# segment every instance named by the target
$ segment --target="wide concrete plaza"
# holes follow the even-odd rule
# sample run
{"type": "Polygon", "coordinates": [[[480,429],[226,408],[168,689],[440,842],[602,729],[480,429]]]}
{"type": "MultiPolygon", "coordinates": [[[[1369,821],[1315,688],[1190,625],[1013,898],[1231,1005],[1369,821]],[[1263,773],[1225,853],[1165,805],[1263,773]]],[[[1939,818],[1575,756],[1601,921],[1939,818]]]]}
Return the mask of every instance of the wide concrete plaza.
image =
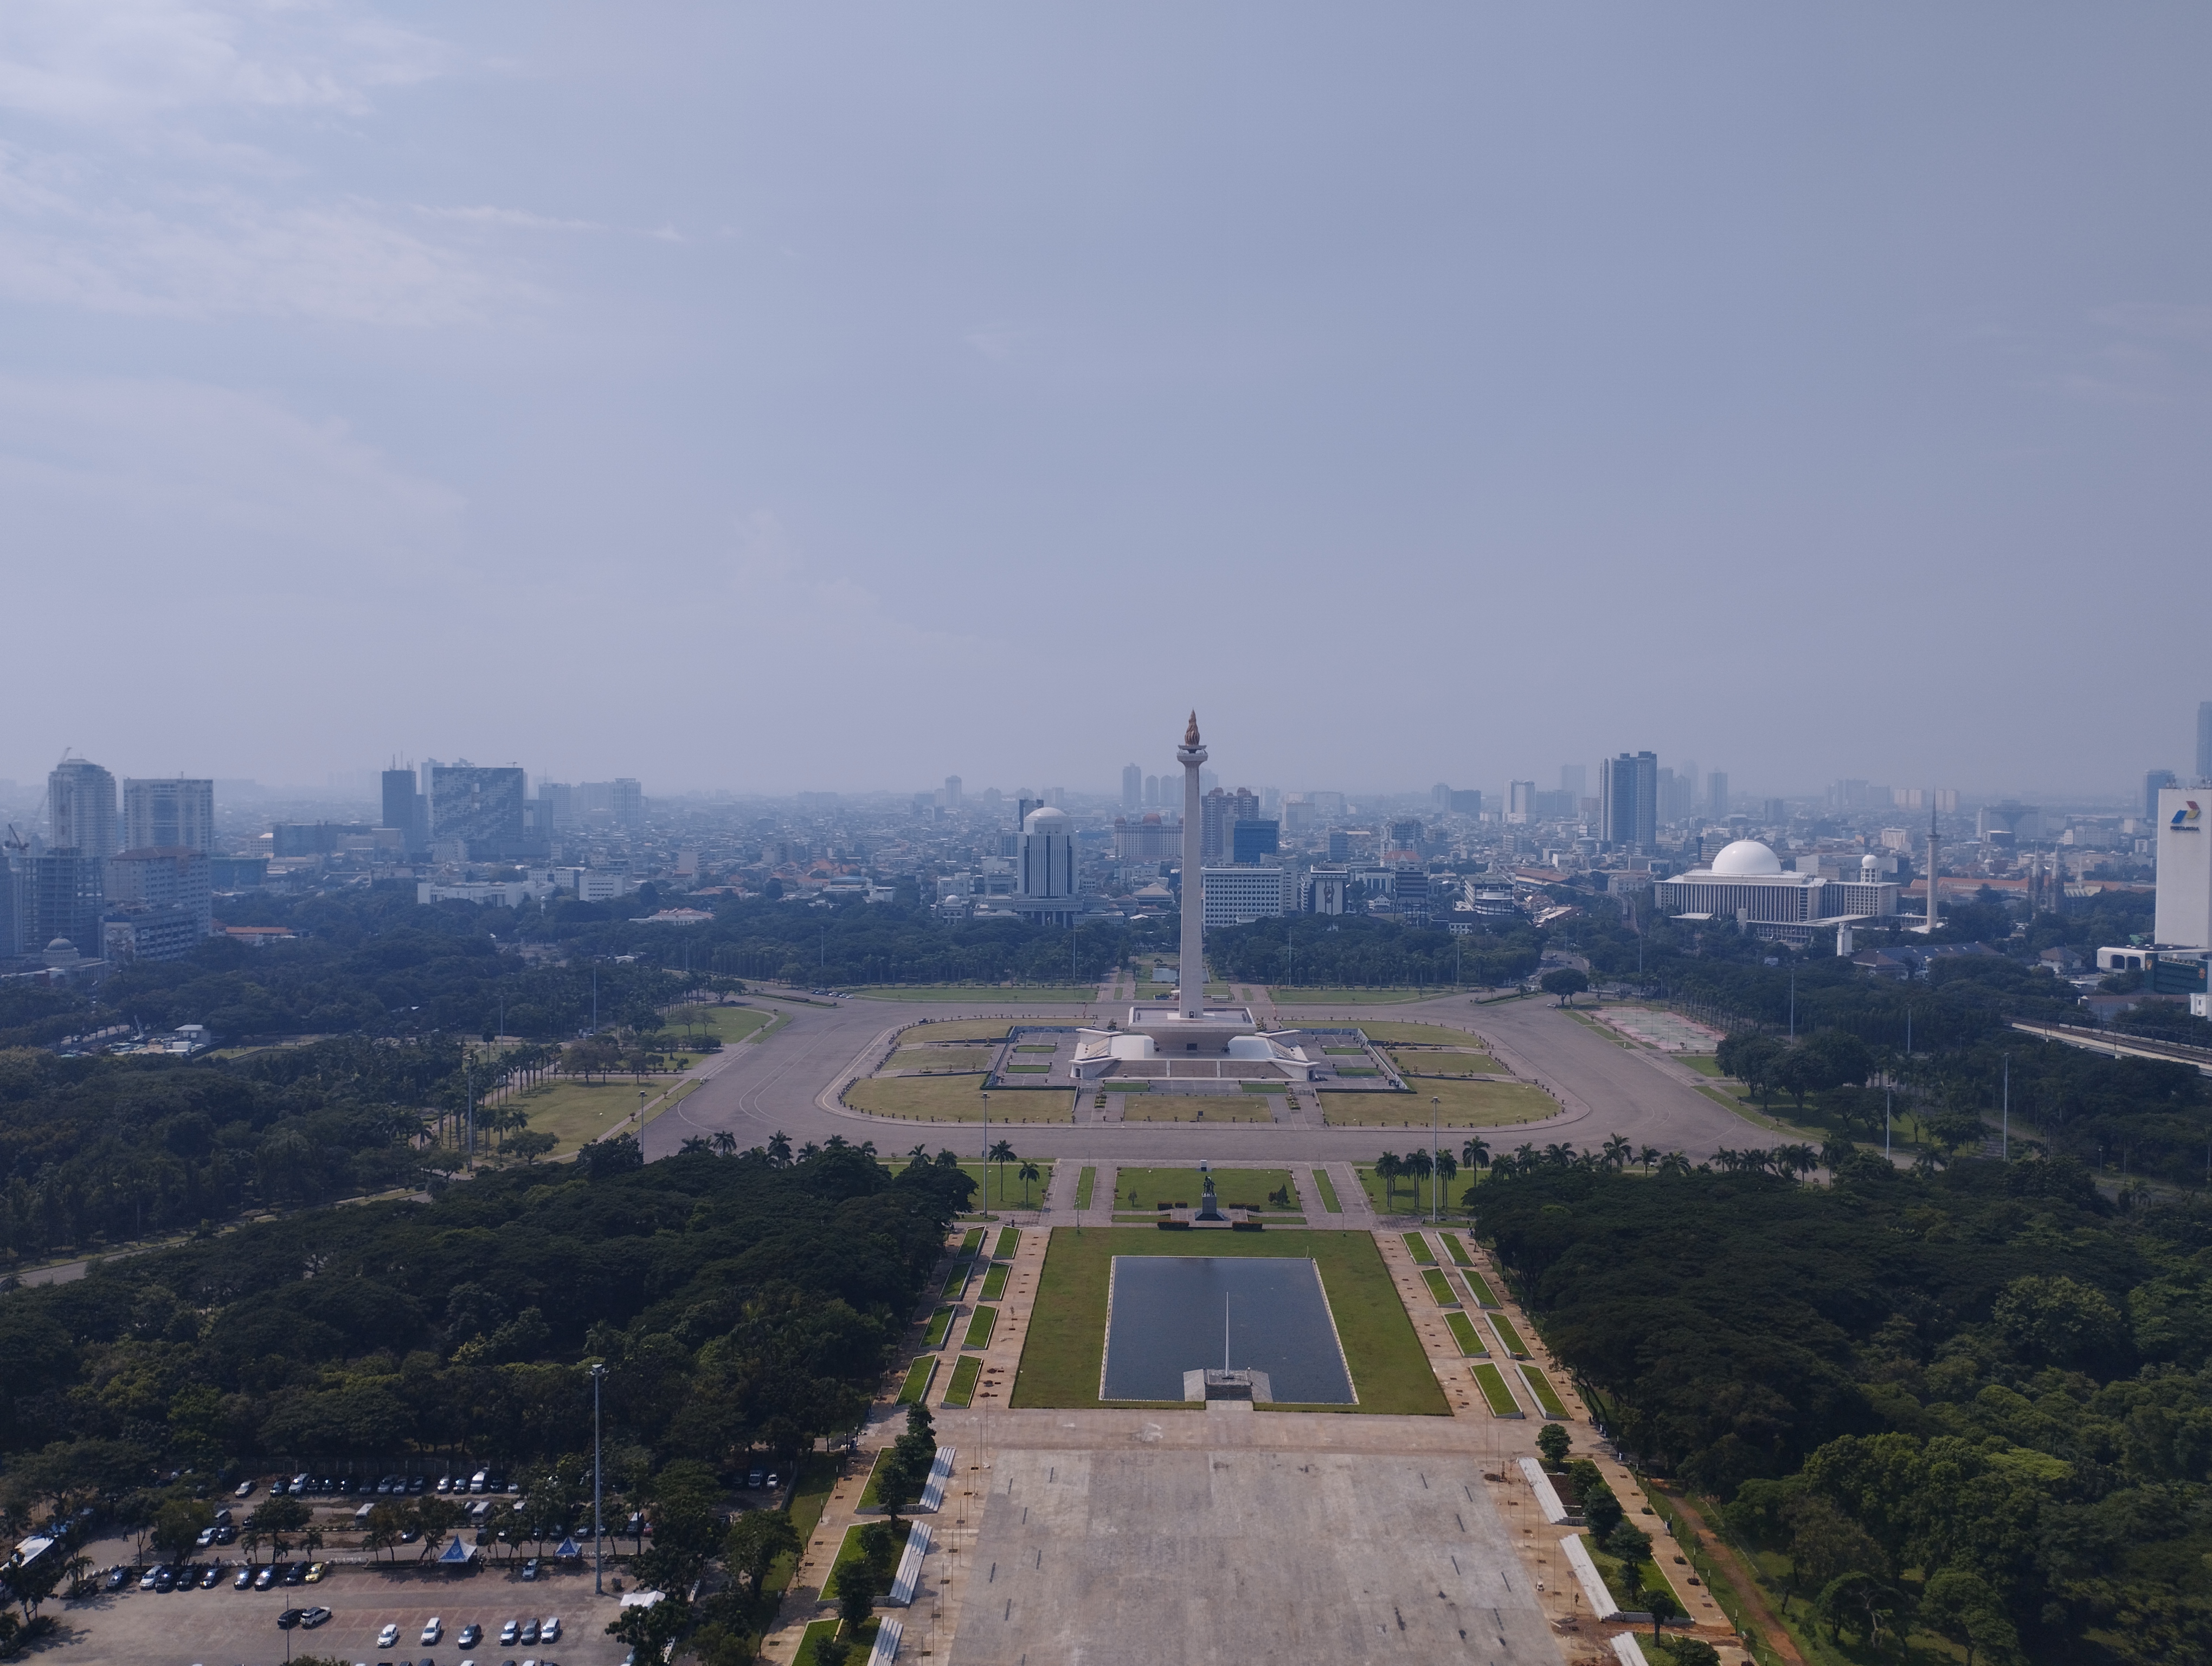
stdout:
{"type": "Polygon", "coordinates": [[[1174,1448],[1139,1439],[1116,1450],[998,1450],[978,1479],[987,1481],[962,1609],[949,1658],[958,1666],[1142,1660],[1164,1665],[1257,1660],[1522,1662],[1557,1658],[1550,1631],[1470,1452],[1419,1456],[1316,1450],[1307,1437],[1312,1415],[1212,1413],[1169,1414],[1207,1430],[1234,1421],[1264,1444],[1174,1448]]]}

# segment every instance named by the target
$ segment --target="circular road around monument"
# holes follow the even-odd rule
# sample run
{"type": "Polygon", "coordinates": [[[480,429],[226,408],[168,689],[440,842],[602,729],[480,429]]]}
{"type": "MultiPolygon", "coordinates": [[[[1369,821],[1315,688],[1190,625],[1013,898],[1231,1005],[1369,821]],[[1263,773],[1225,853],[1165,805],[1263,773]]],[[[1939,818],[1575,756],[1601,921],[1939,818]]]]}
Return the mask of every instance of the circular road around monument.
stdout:
{"type": "MultiPolygon", "coordinates": [[[[891,1152],[918,1140],[967,1152],[982,1141],[981,1125],[882,1118],[844,1108],[836,1096],[853,1073],[866,1073],[896,1031],[923,1020],[981,1017],[1066,1024],[1075,1015],[1066,1004],[907,1002],[856,998],[830,1004],[774,1003],[787,1018],[766,1040],[730,1047],[694,1092],[646,1127],[641,1144],[649,1160],[673,1153],[685,1138],[726,1130],[745,1148],[783,1132],[797,1145],[838,1135],[891,1152]]],[[[1479,1130],[1494,1150],[1560,1142],[1595,1150],[1611,1134],[1703,1161],[1720,1147],[1767,1143],[1783,1136],[1761,1129],[1695,1089],[1687,1069],[1644,1048],[1625,1046],[1539,997],[1479,1005],[1462,994],[1417,1002],[1343,1008],[1285,1006],[1282,1022],[1429,1023],[1474,1031],[1493,1040],[1519,1074],[1540,1083],[1563,1106],[1553,1117],[1479,1130]]],[[[1390,1137],[1381,1127],[1318,1128],[1267,1123],[1143,1123],[1013,1124],[1025,1156],[1167,1165],[1198,1161],[1362,1161],[1390,1137]]],[[[1466,1134],[1447,1129],[1453,1144],[1466,1134]]]]}

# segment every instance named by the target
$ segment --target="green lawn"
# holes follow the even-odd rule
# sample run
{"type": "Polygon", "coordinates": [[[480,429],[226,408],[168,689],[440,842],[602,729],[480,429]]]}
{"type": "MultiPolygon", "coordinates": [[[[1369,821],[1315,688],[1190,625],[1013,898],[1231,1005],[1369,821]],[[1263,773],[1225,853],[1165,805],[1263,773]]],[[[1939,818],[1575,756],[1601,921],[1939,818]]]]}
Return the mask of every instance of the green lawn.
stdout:
{"type": "MultiPolygon", "coordinates": [[[[921,1122],[981,1122],[986,1110],[981,1074],[935,1077],[872,1078],[857,1081],[846,1090],[843,1101],[849,1108],[871,1115],[921,1122]]],[[[1072,1095],[1065,1090],[1000,1090],[988,1108],[991,1122],[1072,1122],[1072,1095]]]]}
{"type": "Polygon", "coordinates": [[[1050,1075],[1053,1067],[1048,1064],[1011,1064],[1000,1073],[1006,1074],[1050,1075]]]}
{"type": "Polygon", "coordinates": [[[1315,1169],[1311,1172],[1314,1182],[1322,1199],[1325,1213],[1341,1213],[1342,1209],[1332,1180],[1323,1170],[1315,1169]]]}
{"type": "Polygon", "coordinates": [[[765,1029],[781,1015],[771,1011],[754,1007],[703,1003],[695,1007],[677,1006],[669,1011],[665,1037],[680,1039],[690,1032],[711,1033],[726,1045],[741,1042],[765,1029]]]}
{"type": "Polygon", "coordinates": [[[1053,1230],[1035,1310],[1010,1403],[1016,1407],[1097,1408],[1111,1261],[1117,1255],[1310,1256],[1318,1267],[1358,1399],[1357,1407],[1285,1408],[1401,1414],[1449,1414],[1449,1407],[1371,1234],[1353,1231],[1292,1230],[1251,1233],[1168,1233],[1152,1229],[1094,1229],[1081,1235],[1063,1227],[1053,1230]]]}
{"type": "MultiPolygon", "coordinates": [[[[1118,1173],[1116,1187],[1122,1202],[1135,1192],[1138,1209],[1148,1208],[1162,1201],[1196,1209],[1200,1201],[1203,1178],[1195,1169],[1122,1168],[1118,1173]]],[[[1267,1209],[1267,1193],[1294,1185],[1289,1170],[1216,1169],[1212,1171],[1221,1207],[1267,1209]]]]}
{"type": "Polygon", "coordinates": [[[972,1271],[972,1263],[963,1261],[953,1268],[940,1291],[940,1302],[957,1302],[964,1292],[969,1278],[972,1271]]]}
{"type": "Polygon", "coordinates": [[[896,1040],[901,1049],[932,1043],[1005,1040],[1011,1028],[1009,1020],[1002,1018],[959,1020],[933,1020],[913,1025],[902,1031],[896,1040]]]}
{"type": "MultiPolygon", "coordinates": [[[[1395,1195],[1387,1190],[1382,1178],[1376,1175],[1371,1165],[1354,1165],[1354,1170],[1371,1207],[1379,1213],[1428,1214],[1432,1181],[1419,1181],[1410,1177],[1400,1177],[1395,1183],[1395,1195]]],[[[1450,1212],[1452,1189],[1448,1187],[1443,1200],[1446,1213],[1450,1212]]]]}
{"type": "Polygon", "coordinates": [[[882,1068],[887,1073],[924,1072],[942,1074],[982,1073],[991,1060],[991,1049],[987,1048],[908,1046],[898,1049],[882,1068]]]}
{"type": "Polygon", "coordinates": [[[1462,1268],[1471,1268],[1474,1263],[1459,1235],[1449,1231],[1440,1234],[1448,1251],[1455,1265],[1462,1268]]]}
{"type": "MultiPolygon", "coordinates": [[[[639,1109],[639,1087],[647,1090],[649,1122],[697,1086],[696,1078],[681,1082],[671,1076],[656,1076],[640,1083],[621,1076],[610,1082],[586,1083],[568,1077],[552,1079],[518,1092],[504,1103],[527,1113],[531,1131],[551,1133],[556,1138],[555,1155],[565,1154],[623,1126],[626,1118],[634,1118],[639,1109]],[[659,1100],[671,1088],[678,1091],[669,1100],[659,1100]]],[[[498,1157],[495,1139],[479,1131],[479,1151],[498,1157]]],[[[636,1132],[634,1121],[624,1131],[636,1132]]]]}
{"type": "Polygon", "coordinates": [[[1474,1378],[1494,1416],[1504,1418],[1520,1418],[1524,1415],[1495,1365],[1486,1360],[1476,1363],[1472,1368],[1474,1378]]]}
{"type": "Polygon", "coordinates": [[[1079,1211],[1090,1206],[1097,1173],[1095,1167],[1085,1165],[1079,1172],[1073,1207],[1079,1211]]]}
{"type": "Polygon", "coordinates": [[[981,1355],[965,1355],[957,1360],[943,1402],[947,1407],[965,1408],[969,1404],[981,1371],[981,1355]]]}
{"type": "Polygon", "coordinates": [[[1546,1417],[1561,1423],[1569,1420],[1569,1413],[1563,1401],[1543,1371],[1532,1363],[1521,1365],[1522,1373],[1546,1417]]]}
{"type": "Polygon", "coordinates": [[[1409,1254],[1417,1264],[1425,1267],[1436,1266],[1435,1256],[1427,1242],[1424,1234],[1418,1232],[1408,1232],[1402,1235],[1404,1243],[1409,1254]]]}
{"type": "Polygon", "coordinates": [[[1324,1091],[1320,1094],[1328,1123],[1332,1126],[1374,1126],[1410,1128],[1431,1127],[1432,1120],[1449,1128],[1491,1127],[1543,1121],[1560,1113],[1558,1103],[1538,1088],[1522,1083],[1430,1079],[1421,1081],[1416,1090],[1404,1093],[1324,1091]],[[1430,1099],[1439,1101],[1432,1119],[1430,1099]]]}
{"type": "Polygon", "coordinates": [[[1324,1047],[1322,1050],[1324,1056],[1346,1056],[1367,1057],[1367,1049],[1358,1046],[1343,1046],[1340,1047],[1324,1047]]]}
{"type": "Polygon", "coordinates": [[[1424,1270],[1422,1277],[1432,1298],[1440,1307],[1458,1307],[1460,1304],[1456,1292],[1453,1290],[1446,1274],[1440,1270],[1432,1268],[1424,1270]]]}
{"type": "MultiPolygon", "coordinates": [[[[1019,1177],[1019,1162],[985,1164],[973,1159],[962,1162],[960,1166],[977,1184],[976,1200],[989,1208],[1032,1207],[1042,1199],[1050,1183],[1053,1164],[1040,1160],[1036,1163],[1041,1177],[1024,1185],[1019,1177]]],[[[994,1104],[994,1124],[998,1121],[994,1104]]]]}
{"type": "MultiPolygon", "coordinates": [[[[812,1621],[806,1625],[793,1666],[817,1666],[823,1657],[818,1651],[820,1645],[832,1641],[836,1636],[842,1621],[836,1619],[812,1621]]],[[[866,1661],[880,1623],[878,1620],[872,1619],[863,1626],[845,1657],[848,1661],[866,1661]]]]}
{"type": "Polygon", "coordinates": [[[924,1402],[939,1363],[937,1356],[931,1354],[917,1358],[912,1362],[896,1399],[897,1404],[908,1405],[924,1402]]]}
{"type": "Polygon", "coordinates": [[[1362,1022],[1358,1027],[1370,1041],[1385,1045],[1410,1043],[1482,1049],[1481,1038],[1470,1032],[1437,1025],[1415,1023],[1362,1022]]]}
{"type": "Polygon", "coordinates": [[[1449,992],[1443,988],[1434,986],[1425,988],[1289,988],[1269,986],[1269,998],[1278,1006],[1401,1004],[1431,998],[1449,992]]]}
{"type": "Polygon", "coordinates": [[[1462,1310],[1446,1314],[1448,1325],[1463,1355],[1479,1359],[1487,1359],[1487,1350],[1484,1347],[1471,1319],[1462,1310]]]}
{"type": "Polygon", "coordinates": [[[974,1310],[963,1344],[963,1348],[982,1349],[988,1347],[995,1324],[997,1309],[988,1306],[978,1306],[974,1310]]]}
{"type": "Polygon", "coordinates": [[[1527,1359],[1530,1351],[1511,1321],[1502,1312],[1492,1312],[1488,1316],[1490,1322],[1507,1353],[1516,1359],[1527,1359]]]}
{"type": "Polygon", "coordinates": [[[935,1311],[929,1323],[925,1338],[925,1347],[933,1349],[941,1348],[949,1332],[950,1326],[956,1311],[952,1306],[940,1306],[935,1311]]]}
{"type": "Polygon", "coordinates": [[[973,1257],[980,1253],[985,1235],[984,1230],[980,1227],[972,1227],[964,1231],[957,1253],[964,1257],[973,1257]]]}
{"type": "Polygon", "coordinates": [[[1087,1002],[1096,1000],[1097,986],[1018,985],[974,983],[874,987],[854,991],[860,998],[896,1001],[969,1002],[980,1005],[1087,1002]]]}
{"type": "Polygon", "coordinates": [[[1225,1097],[1195,1101],[1191,1096],[1162,1095],[1156,1097],[1134,1097],[1125,1104],[1124,1122],[1272,1122],[1273,1111],[1267,1104],[1240,1097],[1231,1101],[1225,1097]],[[1195,1105],[1203,1107],[1203,1116],[1192,1107],[1195,1105]]]}
{"type": "Polygon", "coordinates": [[[1498,1309],[1502,1304],[1482,1273],[1469,1267],[1465,1275],[1480,1304],[1487,1309],[1498,1309]]]}
{"type": "Polygon", "coordinates": [[[1394,1050],[1389,1055],[1401,1075],[1449,1079],[1504,1073],[1495,1059],[1485,1053],[1434,1050],[1394,1050]]]}
{"type": "Polygon", "coordinates": [[[1676,1061],[1706,1076],[1723,1079],[1724,1076],[1718,1065],[1717,1055],[1700,1054],[1679,1054],[1673,1055],[1676,1061]]]}
{"type": "Polygon", "coordinates": [[[997,1236],[992,1253],[994,1260],[1011,1260],[1018,1253],[1021,1234],[1019,1229],[1012,1226],[1001,1227],[997,1236]]]}
{"type": "MultiPolygon", "coordinates": [[[[789,1512],[801,1545],[808,1541],[818,1523],[838,1476],[839,1461],[829,1454],[807,1454],[799,1460],[789,1512]]],[[[797,1557],[787,1552],[775,1560],[763,1583],[765,1590],[777,1594],[787,1589],[795,1572],[797,1557]]]]}
{"type": "Polygon", "coordinates": [[[982,1302],[995,1302],[1003,1298],[1006,1286],[1011,1272],[1011,1266],[1002,1262],[991,1265],[987,1270],[979,1298],[982,1302]]]}

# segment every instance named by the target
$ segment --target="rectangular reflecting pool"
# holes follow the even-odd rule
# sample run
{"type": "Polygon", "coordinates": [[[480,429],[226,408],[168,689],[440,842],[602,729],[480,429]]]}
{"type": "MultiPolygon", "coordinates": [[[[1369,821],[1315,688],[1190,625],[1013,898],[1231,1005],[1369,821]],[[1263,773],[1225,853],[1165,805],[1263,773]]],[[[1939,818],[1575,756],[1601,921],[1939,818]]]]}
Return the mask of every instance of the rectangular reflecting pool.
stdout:
{"type": "Polygon", "coordinates": [[[1276,1402],[1320,1404],[1356,1404],[1354,1392],[1316,1262],[1308,1258],[1116,1256],[1112,1261],[1101,1398],[1113,1400],[1182,1401],[1184,1371],[1223,1367],[1224,1315],[1230,1364],[1235,1369],[1256,1369],[1269,1373],[1276,1402]]]}

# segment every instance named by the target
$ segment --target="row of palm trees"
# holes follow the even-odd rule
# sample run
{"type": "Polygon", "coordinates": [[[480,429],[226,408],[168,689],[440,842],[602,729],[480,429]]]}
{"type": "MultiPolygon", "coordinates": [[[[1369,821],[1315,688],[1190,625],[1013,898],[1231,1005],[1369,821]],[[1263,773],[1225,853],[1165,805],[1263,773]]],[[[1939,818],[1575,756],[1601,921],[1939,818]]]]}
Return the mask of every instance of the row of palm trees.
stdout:
{"type": "MultiPolygon", "coordinates": [[[[1009,1163],[1018,1164],[1017,1177],[1024,1184],[1024,1207],[1028,1207],[1030,1184],[1041,1179],[1041,1170],[1033,1161],[1019,1158],[1009,1141],[1000,1140],[991,1146],[987,1159],[998,1167],[1000,1201],[1004,1202],[1005,1165],[1009,1163]]],[[[917,1145],[910,1154],[916,1162],[921,1161],[925,1147],[917,1145]]]]}

